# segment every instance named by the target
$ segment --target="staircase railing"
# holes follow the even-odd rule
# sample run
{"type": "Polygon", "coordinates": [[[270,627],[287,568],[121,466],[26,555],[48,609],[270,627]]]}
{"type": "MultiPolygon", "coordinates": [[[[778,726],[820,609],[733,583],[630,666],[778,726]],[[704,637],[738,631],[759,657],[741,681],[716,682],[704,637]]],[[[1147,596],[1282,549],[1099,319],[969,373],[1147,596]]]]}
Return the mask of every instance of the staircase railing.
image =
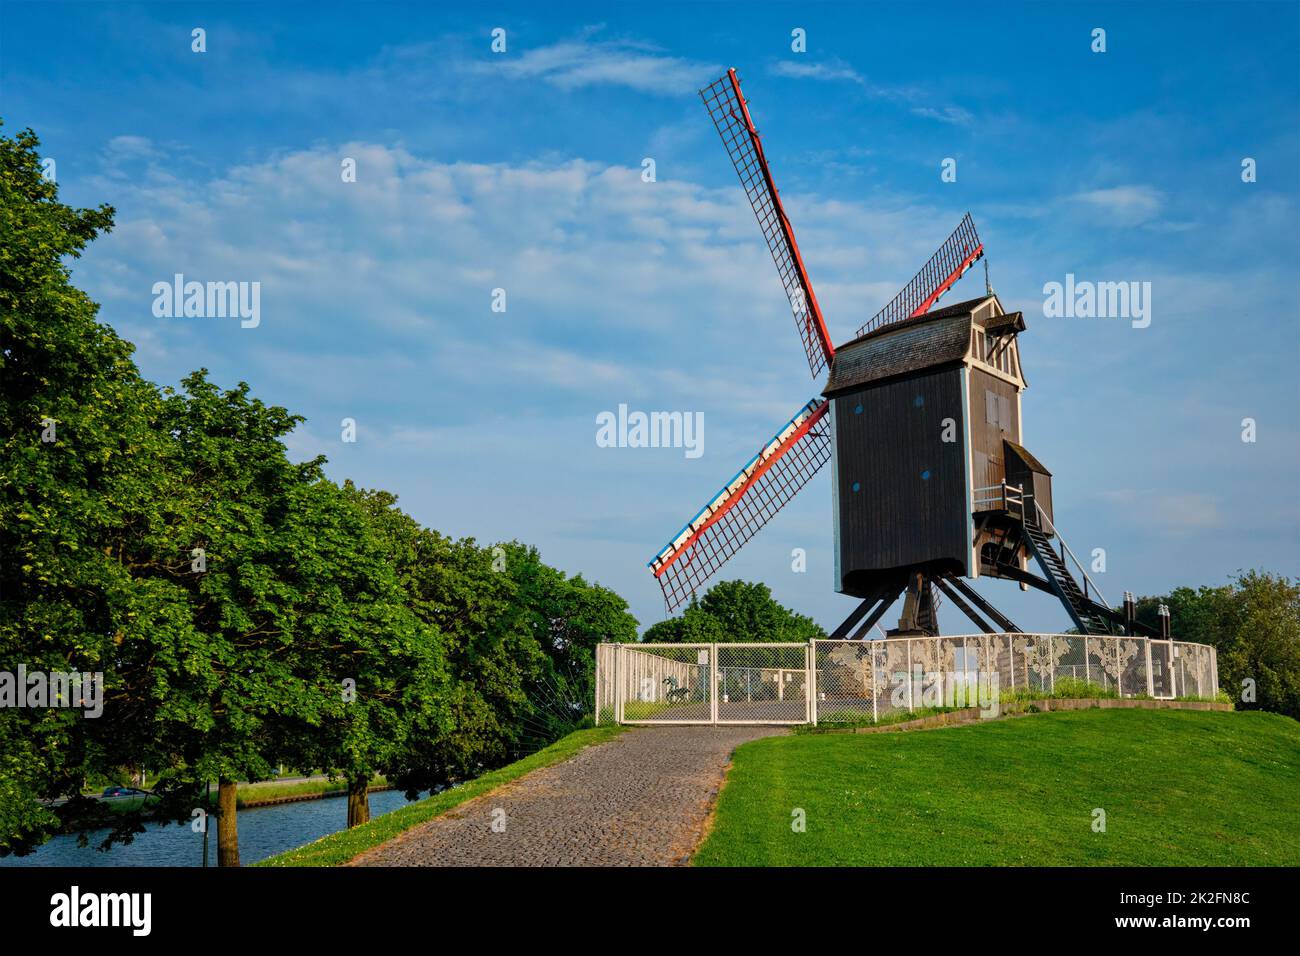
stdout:
{"type": "Polygon", "coordinates": [[[999,484],[974,489],[973,498],[974,511],[983,511],[1000,510],[1015,516],[1020,520],[1024,521],[1025,499],[1033,497],[1024,493],[1023,486],[1010,485],[1004,480],[999,484]]]}
{"type": "Polygon", "coordinates": [[[1078,569],[1084,583],[1084,597],[1102,604],[1109,609],[1111,606],[1100,589],[1088,574],[1084,566],[1070,548],[1061,534],[1053,525],[1040,505],[1035,500],[1034,504],[1037,520],[1041,526],[1060,541],[1063,555],[1068,555],[1078,569]],[[1088,592],[1089,586],[1095,594],[1097,599],[1092,598],[1088,592]]]}

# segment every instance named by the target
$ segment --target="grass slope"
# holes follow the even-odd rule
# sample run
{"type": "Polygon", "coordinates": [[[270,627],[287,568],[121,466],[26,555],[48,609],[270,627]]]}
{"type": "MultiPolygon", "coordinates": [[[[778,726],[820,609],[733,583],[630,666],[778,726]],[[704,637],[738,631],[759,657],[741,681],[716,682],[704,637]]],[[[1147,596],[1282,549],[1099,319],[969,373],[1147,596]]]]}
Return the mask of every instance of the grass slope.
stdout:
{"type": "Polygon", "coordinates": [[[387,841],[402,832],[436,817],[460,804],[535,770],[561,762],[588,746],[609,740],[625,728],[606,725],[573,732],[543,750],[455,787],[377,818],[362,826],[332,834],[305,846],[260,862],[258,866],[284,867],[295,866],[336,866],[347,862],[362,852],[387,841]]]}
{"type": "Polygon", "coordinates": [[[1300,865],[1300,723],[1273,714],[1139,710],[1094,710],[1027,716],[960,727],[890,734],[768,737],[737,749],[709,836],[693,860],[696,865],[1300,865]],[[1106,833],[1092,831],[1094,807],[1106,810],[1106,833]],[[806,811],[806,833],[792,832],[792,811],[806,811]]]}

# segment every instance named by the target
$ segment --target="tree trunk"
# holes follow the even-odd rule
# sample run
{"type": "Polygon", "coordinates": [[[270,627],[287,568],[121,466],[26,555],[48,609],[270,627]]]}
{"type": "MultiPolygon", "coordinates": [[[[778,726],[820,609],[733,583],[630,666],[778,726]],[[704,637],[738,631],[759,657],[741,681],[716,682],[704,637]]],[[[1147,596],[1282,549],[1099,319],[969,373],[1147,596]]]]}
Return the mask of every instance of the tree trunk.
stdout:
{"type": "Polygon", "coordinates": [[[217,857],[219,867],[240,867],[239,857],[237,823],[237,785],[235,781],[221,778],[218,783],[217,857]]]}
{"type": "Polygon", "coordinates": [[[351,828],[366,823],[370,820],[370,811],[368,799],[368,775],[357,778],[349,778],[347,790],[347,827],[351,828]]]}

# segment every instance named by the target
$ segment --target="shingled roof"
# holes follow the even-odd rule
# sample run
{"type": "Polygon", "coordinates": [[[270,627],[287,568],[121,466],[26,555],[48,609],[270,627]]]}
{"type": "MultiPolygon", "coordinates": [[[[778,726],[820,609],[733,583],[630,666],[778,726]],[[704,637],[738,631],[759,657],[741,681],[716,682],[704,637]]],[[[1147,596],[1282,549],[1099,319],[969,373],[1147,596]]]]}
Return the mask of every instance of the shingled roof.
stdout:
{"type": "Polygon", "coordinates": [[[829,380],[823,392],[826,396],[875,381],[962,360],[970,344],[971,312],[990,298],[983,296],[872,331],[839,347],[834,356],[829,380]]]}
{"type": "Polygon", "coordinates": [[[1042,463],[1025,448],[1019,444],[1013,442],[1008,439],[1004,439],[1004,443],[1008,446],[1018,455],[1031,470],[1049,476],[1052,474],[1042,463]]]}
{"type": "Polygon", "coordinates": [[[1026,327],[1022,312],[1017,311],[989,318],[985,324],[986,333],[996,336],[1019,333],[1025,331],[1026,327]]]}

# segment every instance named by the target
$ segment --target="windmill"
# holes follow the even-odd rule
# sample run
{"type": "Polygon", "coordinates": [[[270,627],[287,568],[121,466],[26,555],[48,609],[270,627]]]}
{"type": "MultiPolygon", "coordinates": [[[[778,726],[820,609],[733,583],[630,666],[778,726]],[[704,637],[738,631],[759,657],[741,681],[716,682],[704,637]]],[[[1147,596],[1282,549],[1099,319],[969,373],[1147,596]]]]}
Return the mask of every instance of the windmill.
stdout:
{"type": "Polygon", "coordinates": [[[834,347],[734,68],[699,92],[747,194],[789,300],[813,378],[830,371],[822,392],[802,406],[648,563],[663,592],[668,612],[678,609],[827,464],[832,463],[836,589],[860,601],[832,636],[863,638],[900,596],[906,596],[896,634],[937,634],[936,588],[984,631],[1020,632],[1019,628],[970,586],[965,579],[991,575],[1045,591],[1060,600],[1080,633],[1144,630],[1126,613],[1114,611],[1052,525],[1051,473],[1021,444],[1020,399],[1025,386],[1017,337],[1026,329],[1022,312],[1008,313],[986,282],[986,295],[936,310],[938,301],[985,253],[969,213],[903,289],[839,348],[834,347]]]}

